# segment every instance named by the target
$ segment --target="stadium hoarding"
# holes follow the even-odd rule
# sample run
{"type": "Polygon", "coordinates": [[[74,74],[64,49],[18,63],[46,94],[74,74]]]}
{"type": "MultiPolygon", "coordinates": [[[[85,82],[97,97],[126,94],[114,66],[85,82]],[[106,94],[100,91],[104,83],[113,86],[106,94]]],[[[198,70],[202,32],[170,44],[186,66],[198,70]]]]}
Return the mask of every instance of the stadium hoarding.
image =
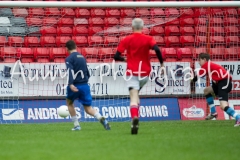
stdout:
{"type": "Polygon", "coordinates": [[[180,98],[178,99],[179,107],[182,121],[183,120],[204,120],[206,113],[207,104],[205,99],[201,98],[201,99],[194,98],[188,99],[190,98],[180,98]]]}
{"type": "MultiPolygon", "coordinates": [[[[207,103],[205,99],[206,98],[179,98],[178,100],[181,117],[182,120],[204,120],[207,113],[210,113],[208,112],[207,111],[207,103]]],[[[217,120],[227,120],[232,119],[232,117],[228,117],[230,116],[224,112],[220,107],[220,103],[219,100],[214,100],[214,103],[216,107],[216,110],[218,114],[217,120]]],[[[236,112],[240,113],[240,100],[229,100],[229,107],[233,108],[236,112]]]]}
{"type": "MultiPolygon", "coordinates": [[[[44,96],[49,97],[66,96],[67,76],[68,72],[64,63],[21,63],[19,61],[15,63],[4,63],[0,64],[0,90],[1,88],[0,97],[7,97],[17,96],[25,97],[44,96]]],[[[148,83],[141,89],[140,95],[156,95],[173,94],[177,95],[182,94],[190,94],[190,80],[185,80],[189,75],[189,70],[184,68],[189,68],[190,64],[189,62],[165,62],[166,76],[162,77],[160,74],[160,63],[155,63],[151,63],[152,67],[152,71],[150,75],[148,83]]],[[[91,90],[91,94],[94,96],[117,95],[129,95],[126,85],[130,77],[125,77],[126,63],[89,63],[88,68],[90,75],[89,83],[91,90]]]]}
{"type": "MultiPolygon", "coordinates": [[[[238,61],[215,61],[212,63],[214,63],[218,64],[222,66],[227,70],[229,71],[229,72],[232,76],[233,87],[232,92],[240,92],[240,65],[238,61]]],[[[198,94],[202,94],[204,89],[206,86],[206,76],[200,78],[199,83],[197,80],[195,87],[195,93],[198,94]]],[[[200,66],[198,62],[195,62],[195,69],[200,68],[200,66]]]]}
{"type": "MultiPolygon", "coordinates": [[[[61,122],[70,122],[70,116],[64,119],[58,116],[57,112],[57,108],[62,105],[66,104],[66,100],[21,100],[19,101],[8,101],[8,106],[4,105],[4,101],[0,101],[0,122],[5,123],[38,123],[61,122]]],[[[139,109],[140,113],[140,121],[151,121],[174,120],[180,120],[180,114],[179,109],[178,102],[177,98],[143,98],[139,109]]],[[[93,101],[92,106],[111,122],[114,121],[118,122],[125,121],[130,121],[129,99],[97,99],[93,101]]],[[[79,121],[85,122],[92,121],[96,121],[95,117],[92,117],[85,113],[81,104],[75,101],[75,107],[79,121]]]]}

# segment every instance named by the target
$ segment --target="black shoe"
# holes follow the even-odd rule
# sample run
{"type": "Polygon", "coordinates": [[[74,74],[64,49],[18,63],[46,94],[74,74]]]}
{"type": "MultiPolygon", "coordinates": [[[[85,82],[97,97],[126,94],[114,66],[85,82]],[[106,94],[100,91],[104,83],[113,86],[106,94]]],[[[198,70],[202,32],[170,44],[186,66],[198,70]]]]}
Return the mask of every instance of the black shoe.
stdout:
{"type": "Polygon", "coordinates": [[[133,118],[131,128],[131,134],[138,134],[139,123],[139,119],[136,117],[137,118],[133,118]]]}

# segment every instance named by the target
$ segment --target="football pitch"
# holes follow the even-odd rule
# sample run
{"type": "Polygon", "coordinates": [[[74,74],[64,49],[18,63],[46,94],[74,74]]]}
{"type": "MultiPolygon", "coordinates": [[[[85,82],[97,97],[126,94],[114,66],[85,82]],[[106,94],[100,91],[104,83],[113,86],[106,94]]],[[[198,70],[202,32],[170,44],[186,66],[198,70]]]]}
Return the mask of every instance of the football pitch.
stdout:
{"type": "Polygon", "coordinates": [[[7,160],[69,160],[73,159],[90,160],[156,160],[160,159],[167,160],[205,160],[209,159],[214,160],[235,160],[240,159],[240,127],[233,127],[235,121],[163,121],[159,122],[140,122],[139,135],[130,135],[130,122],[111,122],[112,131],[108,131],[104,130],[100,123],[90,122],[81,123],[82,130],[78,131],[71,131],[72,123],[28,124],[4,124],[0,125],[0,160],[7,160]]]}

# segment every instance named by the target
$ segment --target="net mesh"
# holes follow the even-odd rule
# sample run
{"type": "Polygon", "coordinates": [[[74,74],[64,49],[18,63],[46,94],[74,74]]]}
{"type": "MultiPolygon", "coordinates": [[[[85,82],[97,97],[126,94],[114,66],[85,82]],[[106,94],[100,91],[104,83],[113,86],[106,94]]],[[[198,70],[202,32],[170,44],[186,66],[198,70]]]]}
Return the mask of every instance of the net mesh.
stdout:
{"type": "MultiPolygon", "coordinates": [[[[203,118],[207,113],[207,106],[202,93],[206,79],[201,79],[200,87],[188,81],[184,81],[184,77],[189,70],[179,70],[174,75],[170,74],[178,69],[189,67],[195,69],[199,67],[196,62],[199,52],[209,52],[213,61],[219,62],[227,68],[234,67],[237,74],[237,63],[239,56],[239,31],[238,8],[217,8],[213,9],[203,8],[133,8],[129,9],[119,8],[94,8],[90,9],[80,8],[0,8],[0,29],[1,61],[0,65],[1,73],[1,110],[0,123],[41,122],[68,121],[69,117],[63,119],[57,115],[56,108],[65,104],[67,78],[64,60],[67,55],[64,47],[67,40],[73,39],[78,47],[78,51],[82,53],[87,60],[91,77],[89,83],[93,97],[93,102],[92,106],[110,121],[130,121],[128,91],[124,77],[126,64],[118,62],[113,63],[113,59],[117,46],[121,40],[132,33],[131,23],[133,18],[138,17],[142,18],[145,25],[143,33],[154,37],[163,54],[168,78],[162,81],[158,76],[160,68],[159,63],[154,51],[150,51],[150,59],[153,71],[148,82],[141,91],[140,115],[145,120],[164,120],[185,119],[203,118]],[[199,111],[200,115],[190,115],[191,111],[199,111]],[[14,70],[15,74],[12,82],[10,71],[14,70]],[[167,84],[167,88],[163,88],[162,84],[167,84]]],[[[75,105],[80,121],[94,121],[96,120],[85,113],[81,104],[76,101],[75,105]]],[[[230,98],[238,99],[239,82],[236,75],[234,79],[234,90],[230,98]]],[[[126,56],[126,52],[121,54],[126,56]]]]}

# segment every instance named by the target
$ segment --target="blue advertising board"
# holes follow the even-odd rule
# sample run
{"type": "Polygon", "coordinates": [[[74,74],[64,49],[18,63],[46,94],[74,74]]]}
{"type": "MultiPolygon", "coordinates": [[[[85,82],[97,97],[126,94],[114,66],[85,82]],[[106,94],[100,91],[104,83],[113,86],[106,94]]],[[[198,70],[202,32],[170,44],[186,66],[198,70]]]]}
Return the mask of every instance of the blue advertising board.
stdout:
{"type": "MultiPolygon", "coordinates": [[[[0,101],[0,123],[40,123],[63,122],[69,122],[71,121],[70,117],[62,118],[57,114],[57,108],[62,105],[66,104],[65,100],[11,100],[0,101]]],[[[180,120],[180,114],[178,102],[178,98],[143,98],[139,109],[140,113],[140,121],[151,121],[174,120],[180,120]]],[[[130,121],[129,99],[97,99],[93,101],[92,106],[97,110],[105,117],[110,121],[114,121],[118,122],[125,121],[130,121]]],[[[80,122],[96,121],[95,117],[92,117],[85,113],[82,105],[76,101],[74,103],[78,118],[80,122]]]]}

